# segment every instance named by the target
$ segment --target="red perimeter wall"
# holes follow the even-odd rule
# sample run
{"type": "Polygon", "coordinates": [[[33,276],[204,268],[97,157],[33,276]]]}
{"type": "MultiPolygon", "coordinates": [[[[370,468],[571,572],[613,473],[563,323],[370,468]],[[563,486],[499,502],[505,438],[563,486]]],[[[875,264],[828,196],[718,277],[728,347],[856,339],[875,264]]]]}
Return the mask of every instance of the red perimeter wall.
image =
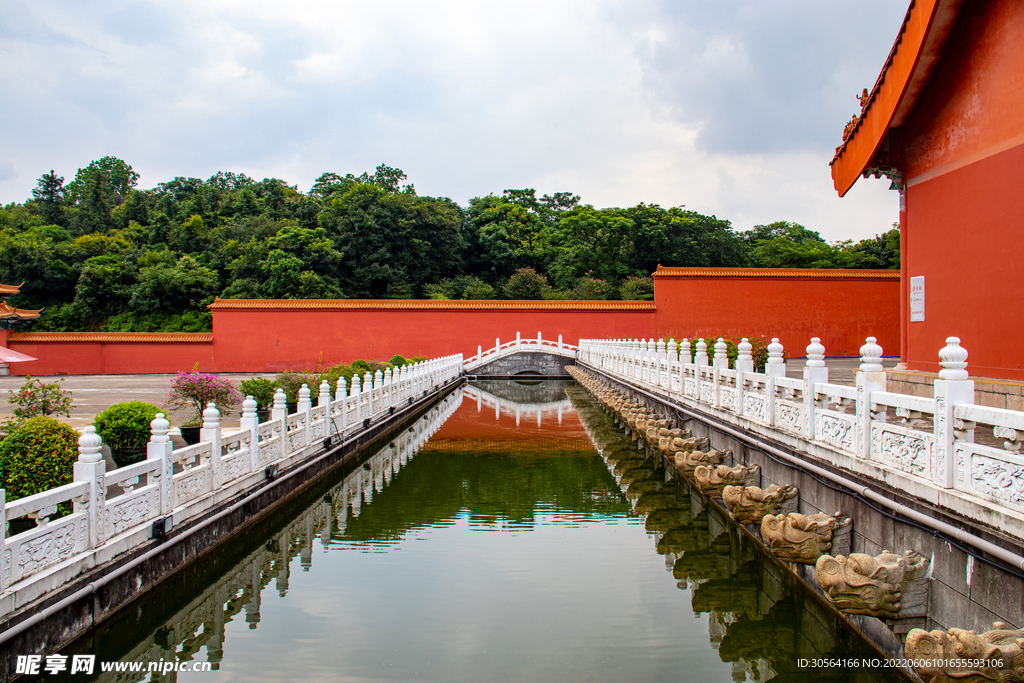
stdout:
{"type": "Polygon", "coordinates": [[[662,268],[654,274],[657,311],[654,332],[656,337],[680,339],[684,337],[778,337],[786,350],[787,357],[804,357],[811,337],[820,337],[827,356],[857,356],[867,336],[875,336],[887,356],[899,355],[900,305],[900,280],[898,271],[853,271],[833,270],[662,268]]]}
{"type": "Polygon", "coordinates": [[[362,358],[387,360],[395,354],[435,357],[462,352],[467,357],[475,354],[478,346],[493,347],[496,336],[504,342],[513,340],[517,331],[526,339],[540,332],[545,339],[576,344],[580,338],[657,338],[705,336],[778,336],[791,357],[802,357],[812,335],[821,337],[828,356],[856,356],[867,335],[876,336],[888,356],[899,354],[899,275],[893,271],[819,271],[736,269],[660,269],[655,275],[655,302],[507,301],[403,301],[219,300],[213,304],[213,334],[12,333],[0,338],[9,348],[37,357],[40,361],[10,364],[12,375],[167,373],[190,369],[197,363],[202,371],[231,372],[267,372],[313,369],[362,358]]]}
{"type": "Polygon", "coordinates": [[[903,320],[907,363],[910,370],[939,371],[938,356],[947,336],[957,336],[968,353],[968,372],[973,376],[1024,380],[1024,357],[1018,341],[1024,332],[1019,309],[1024,292],[1024,194],[1020,186],[1024,171],[1024,20],[1024,3],[1013,0],[980,0],[964,4],[936,66],[902,128],[906,160],[906,211],[901,217],[904,246],[904,277],[925,276],[925,321],[903,320]]]}

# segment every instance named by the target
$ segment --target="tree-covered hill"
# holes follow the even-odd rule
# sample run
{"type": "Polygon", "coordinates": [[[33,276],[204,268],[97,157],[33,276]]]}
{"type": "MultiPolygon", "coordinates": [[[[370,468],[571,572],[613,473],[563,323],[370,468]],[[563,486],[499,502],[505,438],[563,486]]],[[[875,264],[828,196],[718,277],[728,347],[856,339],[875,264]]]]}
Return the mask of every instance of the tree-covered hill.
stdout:
{"type": "Polygon", "coordinates": [[[382,165],[371,174],[323,174],[306,194],[278,179],[254,180],[242,174],[220,172],[206,180],[179,177],[148,190],[137,189],[138,176],[125,161],[107,156],[79,170],[69,183],[52,171],[41,176],[30,200],[0,208],[0,282],[25,285],[13,304],[23,308],[45,308],[35,330],[196,331],[209,329],[210,315],[205,306],[215,298],[651,298],[653,289],[649,274],[658,266],[717,266],[899,268],[899,235],[896,229],[860,242],[827,243],[815,232],[795,223],[777,222],[736,233],[728,221],[678,207],[668,209],[642,203],[634,207],[596,209],[568,191],[538,197],[533,189],[511,190],[470,199],[466,208],[447,198],[420,196],[401,170],[382,165]]]}

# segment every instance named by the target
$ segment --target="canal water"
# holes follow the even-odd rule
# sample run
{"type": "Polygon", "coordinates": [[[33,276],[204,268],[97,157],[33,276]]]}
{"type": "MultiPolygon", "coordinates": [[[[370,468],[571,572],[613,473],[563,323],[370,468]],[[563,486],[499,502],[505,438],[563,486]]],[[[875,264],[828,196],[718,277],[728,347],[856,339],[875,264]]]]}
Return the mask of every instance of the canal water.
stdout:
{"type": "Polygon", "coordinates": [[[581,388],[570,382],[475,382],[455,391],[390,444],[364,462],[342,468],[294,504],[166,583],[61,653],[97,655],[97,672],[90,680],[113,681],[601,681],[902,681],[881,669],[807,669],[799,659],[879,656],[698,493],[667,479],[659,462],[644,455],[581,388]],[[213,672],[146,673],[149,662],[209,662],[213,672]],[[144,671],[98,672],[102,661],[140,666],[144,671]]]}

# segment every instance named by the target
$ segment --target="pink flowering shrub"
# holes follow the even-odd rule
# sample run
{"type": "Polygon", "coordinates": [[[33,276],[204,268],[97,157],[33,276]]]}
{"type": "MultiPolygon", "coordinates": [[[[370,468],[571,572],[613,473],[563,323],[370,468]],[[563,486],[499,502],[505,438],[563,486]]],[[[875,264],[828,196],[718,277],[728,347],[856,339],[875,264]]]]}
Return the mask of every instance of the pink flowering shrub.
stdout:
{"type": "Polygon", "coordinates": [[[69,417],[72,407],[72,392],[61,388],[60,383],[64,379],[48,384],[44,384],[39,380],[27,375],[21,388],[17,390],[9,390],[8,403],[16,405],[12,412],[14,416],[12,420],[6,420],[0,427],[0,431],[4,434],[11,434],[25,421],[35,417],[46,416],[60,416],[69,417]]]}
{"type": "Polygon", "coordinates": [[[179,371],[172,381],[168,396],[162,406],[168,409],[191,408],[194,416],[182,426],[198,426],[202,420],[202,414],[208,402],[214,402],[221,411],[237,406],[241,400],[241,395],[229,381],[216,375],[199,372],[195,366],[191,372],[179,371]]]}

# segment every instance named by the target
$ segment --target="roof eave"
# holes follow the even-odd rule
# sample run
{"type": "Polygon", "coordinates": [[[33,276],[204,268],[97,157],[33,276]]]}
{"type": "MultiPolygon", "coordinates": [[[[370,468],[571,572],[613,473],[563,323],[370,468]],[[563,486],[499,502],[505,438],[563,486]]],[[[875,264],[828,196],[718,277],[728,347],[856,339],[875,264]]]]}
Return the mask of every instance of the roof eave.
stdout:
{"type": "MultiPolygon", "coordinates": [[[[837,150],[830,164],[834,187],[841,197],[847,193],[859,177],[876,167],[875,159],[890,129],[903,125],[924,85],[938,61],[944,44],[951,31],[963,0],[915,0],[911,4],[892,49],[850,135],[837,150]]],[[[897,173],[900,169],[892,168],[891,173],[897,173]]]]}

